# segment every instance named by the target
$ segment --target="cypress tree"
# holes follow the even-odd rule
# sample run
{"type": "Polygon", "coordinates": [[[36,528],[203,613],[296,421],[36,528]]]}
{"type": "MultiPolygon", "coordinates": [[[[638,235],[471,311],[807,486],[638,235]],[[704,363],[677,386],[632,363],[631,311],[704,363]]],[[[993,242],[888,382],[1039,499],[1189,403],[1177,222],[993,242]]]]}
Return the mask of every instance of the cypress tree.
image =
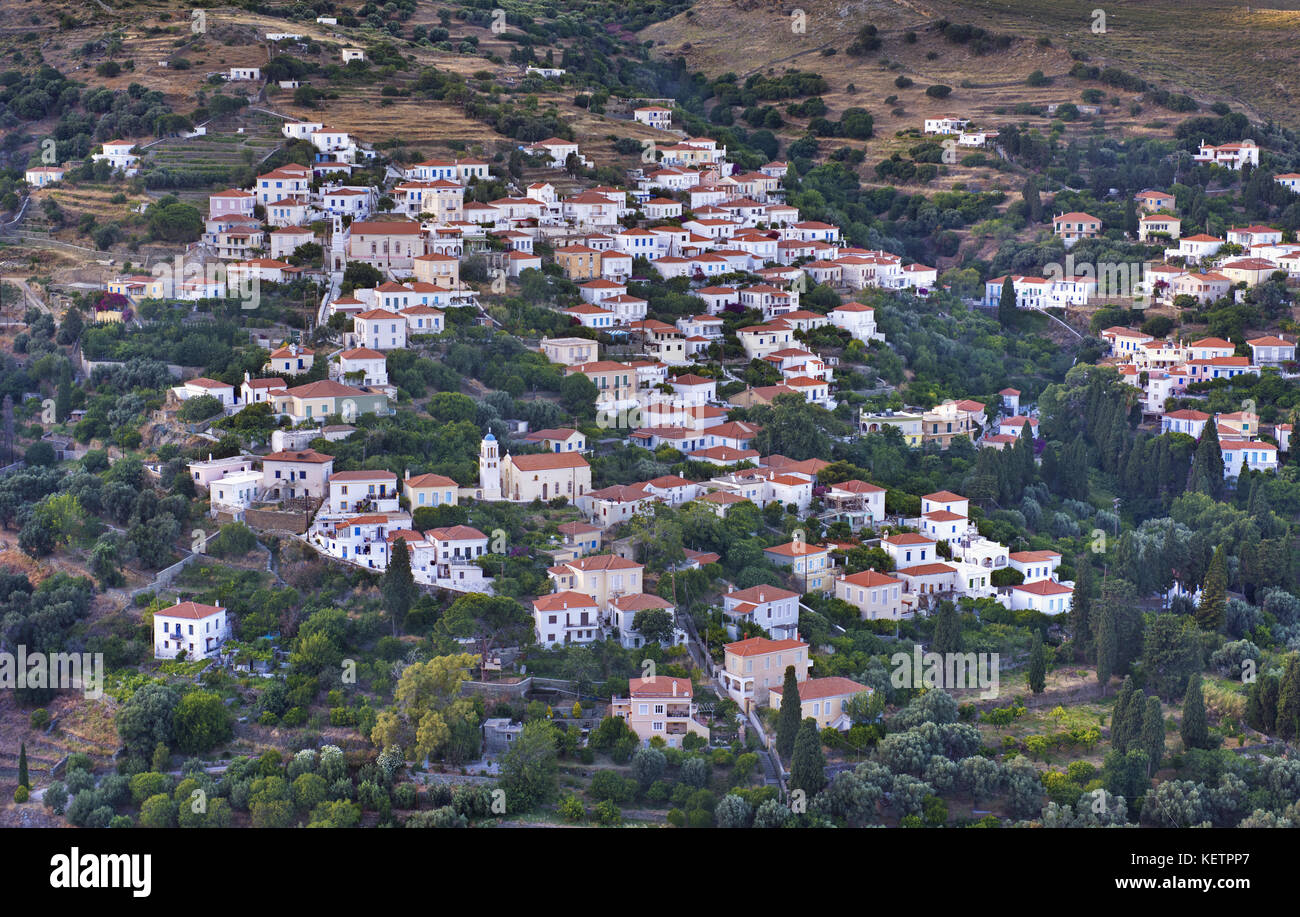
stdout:
{"type": "Polygon", "coordinates": [[[1026,180],[1021,194],[1026,205],[1026,216],[1029,223],[1037,223],[1041,221],[1042,215],[1042,207],[1041,200],[1034,177],[1030,176],[1026,180]]]}
{"type": "Polygon", "coordinates": [[[1046,655],[1041,633],[1035,631],[1029,660],[1028,675],[1028,682],[1031,692],[1035,694],[1041,694],[1045,689],[1046,661],[1046,655]]]}
{"type": "Polygon", "coordinates": [[[1136,236],[1139,228],[1139,223],[1134,200],[1130,197],[1126,203],[1124,214],[1124,220],[1125,232],[1132,236],[1136,236]]]}
{"type": "Polygon", "coordinates": [[[1091,584],[1092,578],[1092,569],[1086,554],[1081,554],[1075,559],[1076,581],[1071,610],[1072,639],[1075,659],[1082,662],[1092,658],[1095,646],[1091,620],[1092,610],[1091,584]]]}
{"type": "Polygon", "coordinates": [[[937,613],[931,651],[939,653],[954,653],[960,651],[962,642],[960,626],[954,604],[950,600],[941,602],[937,613]]]}
{"type": "Polygon", "coordinates": [[[1261,701],[1262,685],[1265,678],[1261,677],[1251,684],[1248,691],[1245,718],[1247,725],[1260,732],[1264,732],[1262,705],[1261,701]]]}
{"type": "Polygon", "coordinates": [[[388,564],[381,583],[382,603],[392,622],[393,635],[397,636],[399,629],[416,599],[419,591],[414,581],[409,554],[405,539],[399,538],[393,543],[388,564]]]}
{"type": "Polygon", "coordinates": [[[785,671],[781,703],[778,721],[776,747],[781,758],[789,760],[794,748],[801,721],[801,705],[795,668],[788,665],[785,671]]]}
{"type": "Polygon", "coordinates": [[[1217,500],[1222,495],[1224,465],[1215,421],[1207,421],[1194,453],[1187,490],[1203,493],[1217,500]]]}
{"type": "Polygon", "coordinates": [[[18,785],[29,788],[30,790],[27,755],[24,742],[20,744],[20,753],[18,761],[18,785]]]}
{"type": "Polygon", "coordinates": [[[815,720],[811,717],[803,720],[799,728],[793,753],[789,782],[790,789],[803,790],[808,797],[812,797],[826,785],[825,760],[820,737],[815,720]]]}
{"type": "Polygon", "coordinates": [[[1214,745],[1209,735],[1200,674],[1195,672],[1189,679],[1183,706],[1183,712],[1180,730],[1184,746],[1189,749],[1194,748],[1208,749],[1214,745]]]}
{"type": "Polygon", "coordinates": [[[1277,735],[1284,740],[1293,740],[1300,737],[1300,655],[1293,654],[1288,657],[1284,674],[1280,682],[1275,727],[1277,735]]]}
{"type": "Polygon", "coordinates": [[[1104,455],[1107,471],[1118,473],[1123,467],[1121,463],[1124,449],[1128,446],[1128,427],[1122,408],[1119,404],[1114,412],[1109,431],[1104,455]]]}
{"type": "Polygon", "coordinates": [[[1011,497],[1018,502],[1023,495],[1025,487],[1032,483],[1034,470],[1034,455],[1033,438],[1026,430],[1026,435],[1019,436],[1012,450],[1012,459],[1013,479],[1016,483],[1011,497]]]}
{"type": "Polygon", "coordinates": [[[1165,725],[1160,702],[1158,696],[1147,697],[1141,728],[1141,747],[1149,757],[1149,776],[1153,775],[1159,768],[1165,752],[1165,725]]]}
{"type": "Polygon", "coordinates": [[[1109,602],[1103,602],[1098,617],[1098,625],[1096,637],[1096,655],[1097,677],[1102,687],[1103,697],[1118,661],[1118,644],[1117,623],[1115,619],[1115,611],[1109,602]]]}
{"type": "Polygon", "coordinates": [[[1111,717],[1110,741],[1112,748],[1121,753],[1128,752],[1130,735],[1129,703],[1134,694],[1134,686],[1131,676],[1125,676],[1116,694],[1111,717]]]}
{"type": "Polygon", "coordinates": [[[1007,275],[1003,283],[998,310],[998,320],[1001,326],[1005,328],[1015,323],[1016,309],[1016,295],[1011,275],[1007,275]]]}
{"type": "Polygon", "coordinates": [[[1126,751],[1132,751],[1142,748],[1142,732],[1147,698],[1143,689],[1135,687],[1127,701],[1123,714],[1126,751]]]}
{"type": "Polygon", "coordinates": [[[1280,696],[1280,679],[1270,674],[1260,679],[1263,683],[1260,695],[1261,714],[1263,730],[1266,734],[1273,735],[1277,730],[1277,715],[1280,696]]]}
{"type": "Polygon", "coordinates": [[[1201,598],[1195,614],[1198,625],[1208,631],[1217,631],[1223,622],[1226,604],[1227,572],[1226,549],[1220,544],[1214,551],[1203,583],[1201,598]]]}
{"type": "Polygon", "coordinates": [[[68,418],[72,405],[72,389],[73,383],[69,366],[65,362],[57,388],[55,417],[58,422],[62,423],[68,418]]]}

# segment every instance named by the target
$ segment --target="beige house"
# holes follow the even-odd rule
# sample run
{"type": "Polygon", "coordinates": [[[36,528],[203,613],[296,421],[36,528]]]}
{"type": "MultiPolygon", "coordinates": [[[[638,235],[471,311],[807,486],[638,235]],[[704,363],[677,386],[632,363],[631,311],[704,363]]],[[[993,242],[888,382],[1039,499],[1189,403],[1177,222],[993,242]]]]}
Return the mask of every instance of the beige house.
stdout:
{"type": "Polygon", "coordinates": [[[1181,222],[1178,218],[1164,214],[1148,214],[1139,218],[1139,226],[1138,237],[1140,241],[1146,242],[1156,235],[1167,237],[1171,240],[1177,240],[1180,235],[1181,222]]]}
{"type": "Polygon", "coordinates": [[[839,576],[835,579],[834,592],[836,597],[858,608],[863,619],[885,619],[896,620],[902,617],[904,611],[902,601],[902,581],[870,569],[859,573],[839,576]]]}
{"type": "Polygon", "coordinates": [[[558,592],[576,592],[592,597],[601,609],[606,608],[613,599],[623,595],[642,593],[643,577],[643,565],[612,554],[604,554],[578,558],[548,569],[549,574],[558,592]]]}
{"type": "Polygon", "coordinates": [[[1170,284],[1169,295],[1173,298],[1182,295],[1190,296],[1203,304],[1213,302],[1227,295],[1232,283],[1228,277],[1216,272],[1188,273],[1175,278],[1170,284]]]}
{"type": "MultiPolygon", "coordinates": [[[[845,709],[850,699],[861,692],[872,693],[871,688],[842,677],[828,677],[804,680],[798,687],[802,719],[811,718],[815,720],[819,729],[830,727],[846,732],[853,724],[845,709]]],[[[779,708],[783,699],[783,684],[770,689],[769,706],[779,708]]]]}
{"type": "Polygon", "coordinates": [[[1273,262],[1263,258],[1251,257],[1235,260],[1221,264],[1216,271],[1225,277],[1233,284],[1243,283],[1248,287],[1253,287],[1268,280],[1274,272],[1280,271],[1279,266],[1273,262]]]}
{"type": "Polygon", "coordinates": [[[973,440],[982,430],[985,405],[976,401],[964,400],[944,402],[923,414],[922,433],[923,441],[937,441],[942,449],[947,449],[955,436],[964,436],[973,440]]]}
{"type": "Polygon", "coordinates": [[[350,224],[349,258],[365,262],[374,266],[409,270],[413,269],[415,258],[425,254],[424,239],[421,234],[421,224],[413,221],[363,221],[350,224]]]}
{"type": "Polygon", "coordinates": [[[811,664],[808,644],[796,639],[775,640],[759,637],[752,638],[728,644],[724,647],[724,666],[720,679],[725,690],[746,712],[770,700],[770,688],[782,686],[786,667],[794,666],[797,682],[806,682],[811,664]]]}
{"type": "Polygon", "coordinates": [[[608,406],[624,401],[635,398],[638,384],[634,368],[615,361],[603,360],[589,363],[573,365],[566,368],[565,376],[580,373],[590,379],[598,390],[597,404],[608,406]]]}
{"type": "Polygon", "coordinates": [[[1053,229],[1055,234],[1064,241],[1067,248],[1080,239],[1092,237],[1099,235],[1102,229],[1102,221],[1084,212],[1068,212],[1053,218],[1053,229]]]}
{"type": "Polygon", "coordinates": [[[416,280],[433,284],[446,289],[456,289],[459,285],[459,259],[451,255],[441,254],[435,252],[419,256],[413,259],[413,274],[416,280]]]}
{"type": "Polygon", "coordinates": [[[598,356],[598,342],[585,338],[543,338],[540,343],[540,349],[550,362],[568,366],[580,365],[597,361],[598,356]]]}
{"type": "Polygon", "coordinates": [[[707,740],[710,731],[697,717],[697,707],[693,701],[693,687],[689,678],[656,676],[652,678],[632,678],[629,683],[629,697],[612,697],[608,714],[624,718],[629,728],[641,739],[643,747],[656,737],[661,738],[668,747],[680,747],[684,736],[693,733],[707,740]]]}
{"type": "Polygon", "coordinates": [[[333,415],[340,415],[346,421],[366,413],[388,413],[390,409],[386,395],[352,387],[328,380],[324,380],[274,392],[274,409],[277,414],[287,414],[296,422],[307,420],[322,420],[333,415]]]}
{"type": "Polygon", "coordinates": [[[530,502],[537,499],[545,501],[562,496],[573,502],[591,489],[591,467],[583,456],[575,453],[547,453],[511,456],[506,456],[501,463],[501,490],[504,499],[514,502],[530,502]]]}
{"type": "Polygon", "coordinates": [[[271,453],[263,457],[263,478],[262,485],[269,498],[276,499],[311,497],[323,499],[327,492],[327,483],[333,471],[333,456],[307,449],[271,453]]]}
{"type": "Polygon", "coordinates": [[[431,473],[411,476],[408,471],[402,482],[403,494],[407,500],[411,512],[422,507],[433,507],[441,505],[458,505],[458,486],[456,481],[448,477],[431,473]]]}

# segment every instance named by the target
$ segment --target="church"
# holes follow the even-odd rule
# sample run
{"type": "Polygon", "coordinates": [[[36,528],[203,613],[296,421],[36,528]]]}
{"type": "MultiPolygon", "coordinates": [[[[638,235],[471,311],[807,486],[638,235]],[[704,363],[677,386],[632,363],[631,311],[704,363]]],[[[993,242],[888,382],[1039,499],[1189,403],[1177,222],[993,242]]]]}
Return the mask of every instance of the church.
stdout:
{"type": "Polygon", "coordinates": [[[474,495],[476,499],[488,501],[530,502],[536,499],[546,501],[563,496],[572,503],[591,490],[591,467],[583,456],[575,453],[547,453],[512,456],[501,454],[500,445],[493,434],[488,433],[481,442],[479,464],[479,487],[474,495]]]}

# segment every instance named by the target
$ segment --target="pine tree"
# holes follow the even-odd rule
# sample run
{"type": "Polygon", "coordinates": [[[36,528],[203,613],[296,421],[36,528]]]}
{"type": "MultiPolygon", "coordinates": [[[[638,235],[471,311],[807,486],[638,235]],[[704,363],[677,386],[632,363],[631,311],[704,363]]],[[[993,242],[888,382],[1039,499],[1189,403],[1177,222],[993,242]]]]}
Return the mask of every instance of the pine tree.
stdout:
{"type": "Polygon", "coordinates": [[[1227,570],[1226,549],[1220,544],[1214,551],[1202,587],[1201,599],[1195,614],[1196,619],[1201,628],[1208,631],[1216,631],[1222,626],[1226,604],[1227,570]]]}
{"type": "Polygon", "coordinates": [[[801,721],[801,705],[795,668],[791,666],[786,667],[778,721],[776,745],[778,753],[782,759],[789,760],[794,748],[801,721]]]}
{"type": "Polygon", "coordinates": [[[1149,756],[1149,776],[1153,775],[1159,768],[1165,752],[1165,727],[1161,704],[1158,696],[1147,697],[1142,721],[1140,746],[1149,756]]]}
{"type": "Polygon", "coordinates": [[[1033,694],[1042,694],[1045,689],[1046,663],[1046,655],[1041,632],[1035,631],[1030,655],[1027,678],[1030,689],[1033,694]]]}
{"type": "Polygon", "coordinates": [[[1208,749],[1214,746],[1209,734],[1202,690],[1201,675],[1195,672],[1189,679],[1183,706],[1182,720],[1180,730],[1184,746],[1189,749],[1196,748],[1208,749]]]}
{"type": "Polygon", "coordinates": [[[792,757],[789,785],[792,790],[803,790],[808,797],[812,797],[826,785],[827,781],[825,774],[825,758],[819,733],[815,720],[811,717],[803,720],[799,728],[792,757]]]}
{"type": "Polygon", "coordinates": [[[29,788],[30,790],[27,755],[24,742],[20,744],[20,753],[18,761],[18,785],[29,788]]]}
{"type": "Polygon", "coordinates": [[[1290,654],[1287,659],[1285,670],[1280,682],[1275,725],[1276,735],[1285,740],[1294,740],[1300,737],[1300,655],[1290,654]]]}
{"type": "Polygon", "coordinates": [[[399,538],[393,542],[388,565],[381,582],[381,592],[383,606],[391,621],[394,636],[396,636],[419,592],[414,580],[410,564],[410,558],[405,539],[399,538]]]}
{"type": "Polygon", "coordinates": [[[955,653],[961,651],[962,639],[960,624],[957,615],[955,605],[950,601],[946,600],[940,603],[937,613],[934,633],[930,650],[937,653],[955,653]]]}
{"type": "Polygon", "coordinates": [[[1003,328],[1008,327],[1015,323],[1016,311],[1016,297],[1014,285],[1011,275],[1007,275],[1003,283],[998,310],[998,321],[1003,328]]]}

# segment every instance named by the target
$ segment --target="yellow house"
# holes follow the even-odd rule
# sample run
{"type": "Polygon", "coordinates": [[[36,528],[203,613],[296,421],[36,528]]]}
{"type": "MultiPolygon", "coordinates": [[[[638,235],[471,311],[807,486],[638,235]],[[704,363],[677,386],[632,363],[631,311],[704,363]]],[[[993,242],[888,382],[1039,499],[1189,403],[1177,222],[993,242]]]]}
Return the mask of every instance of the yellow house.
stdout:
{"type": "Polygon", "coordinates": [[[605,609],[610,601],[620,596],[641,593],[643,583],[643,565],[613,554],[581,557],[548,569],[549,574],[558,591],[572,591],[592,596],[600,608],[605,609]]]}
{"type": "MultiPolygon", "coordinates": [[[[844,708],[852,697],[863,692],[872,693],[871,688],[842,677],[807,679],[798,685],[801,712],[800,719],[813,718],[820,730],[830,726],[845,732],[852,724],[844,708]]],[[[783,684],[769,689],[769,706],[779,708],[783,699],[783,684]]]]}
{"type": "Polygon", "coordinates": [[[147,299],[158,299],[166,296],[167,290],[164,278],[150,275],[133,275],[114,278],[105,284],[105,292],[119,294],[134,302],[138,302],[147,299]]]}
{"type": "Polygon", "coordinates": [[[785,668],[794,666],[797,682],[806,682],[811,664],[808,644],[796,639],[773,640],[760,637],[752,637],[744,640],[728,644],[724,647],[724,668],[721,674],[721,681],[729,696],[739,704],[746,713],[769,700],[771,688],[783,685],[785,668]]]}
{"type": "Polygon", "coordinates": [[[590,280],[600,278],[601,252],[589,246],[577,244],[555,249],[554,256],[556,263],[560,265],[569,279],[576,281],[590,280]]]}

